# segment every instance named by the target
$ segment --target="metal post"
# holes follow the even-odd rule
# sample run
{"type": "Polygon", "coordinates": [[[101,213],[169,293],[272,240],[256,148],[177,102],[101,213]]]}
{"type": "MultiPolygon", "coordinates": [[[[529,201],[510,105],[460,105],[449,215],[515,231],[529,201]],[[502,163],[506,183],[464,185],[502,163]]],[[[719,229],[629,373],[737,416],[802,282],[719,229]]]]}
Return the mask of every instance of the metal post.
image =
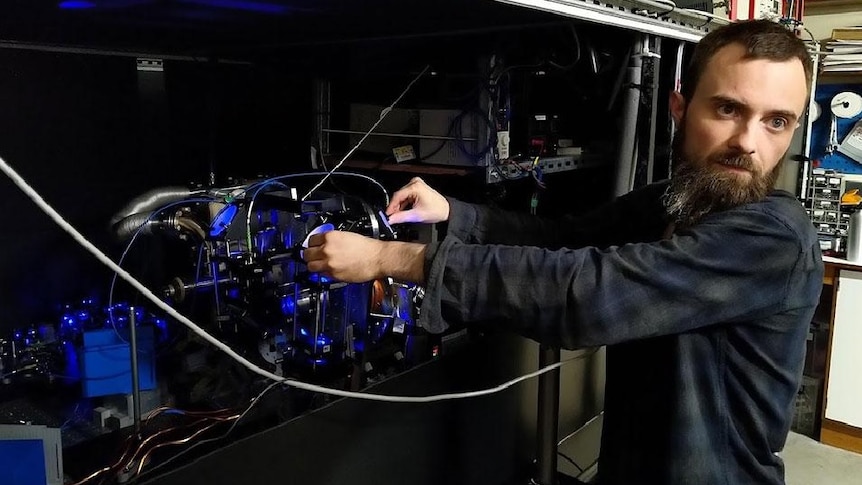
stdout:
{"type": "MultiPolygon", "coordinates": [[[[560,369],[556,368],[539,376],[538,387],[537,420],[537,470],[533,483],[539,485],[554,485],[557,481],[557,435],[559,415],[560,375],[560,369]]],[[[540,368],[560,362],[560,348],[542,344],[539,350],[539,364],[540,368]]]]}
{"type": "MultiPolygon", "coordinates": [[[[682,78],[684,66],[684,59],[686,43],[681,41],[677,46],[676,55],[674,61],[674,92],[680,92],[682,88],[682,78]]],[[[667,165],[666,171],[668,179],[673,175],[673,156],[668,156],[666,161],[667,165]]],[[[670,125],[671,137],[675,137],[678,129],[672,115],[670,118],[670,125]]]]}
{"type": "Polygon", "coordinates": [[[639,35],[634,41],[626,73],[626,82],[623,86],[623,98],[622,113],[623,125],[620,139],[614,195],[619,196],[627,193],[632,190],[634,182],[632,174],[635,162],[638,114],[641,92],[642,62],[642,52],[645,39],[639,35]]]}
{"type": "MultiPolygon", "coordinates": [[[[653,38],[654,46],[651,50],[652,56],[651,97],[650,114],[648,159],[645,183],[650,185],[654,180],[654,170],[656,141],[657,121],[659,97],[659,86],[661,79],[660,73],[661,69],[661,37],[657,36],[653,38]]],[[[662,100],[666,103],[668,101],[662,100]]]]}
{"type": "Polygon", "coordinates": [[[814,52],[811,55],[813,66],[813,76],[809,94],[809,104],[805,119],[805,128],[803,142],[803,153],[802,168],[800,171],[799,192],[798,197],[803,201],[808,199],[809,178],[811,167],[811,148],[812,129],[813,123],[812,116],[816,102],[815,98],[818,79],[818,72],[820,64],[820,43],[814,40],[813,45],[814,52]]]}
{"type": "MultiPolygon", "coordinates": [[[[333,131],[330,130],[331,118],[331,81],[323,79],[316,79],[313,84],[315,104],[315,111],[313,121],[313,125],[316,138],[316,142],[320,151],[319,156],[329,155],[331,153],[330,140],[330,135],[333,131]]],[[[312,163],[317,163],[317,160],[313,160],[312,163]]]]}
{"type": "Polygon", "coordinates": [[[135,434],[139,434],[141,430],[141,402],[139,381],[138,360],[136,322],[135,307],[131,306],[129,320],[130,340],[131,365],[132,385],[133,413],[135,434]]]}

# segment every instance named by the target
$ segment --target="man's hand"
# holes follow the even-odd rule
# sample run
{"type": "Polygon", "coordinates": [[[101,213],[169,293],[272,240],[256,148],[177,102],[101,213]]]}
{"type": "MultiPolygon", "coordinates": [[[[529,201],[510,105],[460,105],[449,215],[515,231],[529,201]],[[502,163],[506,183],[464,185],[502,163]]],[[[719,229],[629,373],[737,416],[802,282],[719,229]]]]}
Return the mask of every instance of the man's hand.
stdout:
{"type": "Polygon", "coordinates": [[[338,231],[331,231],[310,236],[307,249],[303,250],[303,257],[307,263],[309,271],[321,273],[340,281],[351,283],[359,283],[373,280],[388,276],[401,280],[419,283],[424,282],[424,256],[425,246],[421,244],[392,241],[386,242],[366,237],[355,233],[338,231]]]}
{"type": "Polygon", "coordinates": [[[389,224],[395,224],[408,222],[435,223],[444,221],[449,219],[449,203],[440,193],[430,187],[420,177],[414,177],[408,184],[393,194],[392,200],[386,209],[386,213],[389,218],[389,224]]]}

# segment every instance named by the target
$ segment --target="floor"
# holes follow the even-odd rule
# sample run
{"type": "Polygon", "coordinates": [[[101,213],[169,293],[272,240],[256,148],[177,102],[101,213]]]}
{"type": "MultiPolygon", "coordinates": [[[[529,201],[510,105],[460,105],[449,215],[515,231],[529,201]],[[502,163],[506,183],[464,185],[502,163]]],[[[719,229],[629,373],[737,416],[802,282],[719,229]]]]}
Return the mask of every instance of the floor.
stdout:
{"type": "MultiPolygon", "coordinates": [[[[862,454],[854,453],[822,444],[804,435],[790,432],[784,451],[780,454],[785,461],[786,471],[786,485],[862,485],[862,454]]],[[[597,450],[591,450],[592,454],[585,452],[589,447],[570,446],[564,454],[582,464],[594,463],[581,472],[574,469],[566,459],[559,459],[560,471],[567,476],[577,476],[585,483],[589,483],[595,476],[596,469],[595,462],[597,450]]],[[[586,432],[595,435],[585,437],[596,441],[601,427],[587,427],[586,432]]],[[[577,441],[585,436],[576,436],[577,441]]]]}
{"type": "MultiPolygon", "coordinates": [[[[862,485],[862,454],[854,453],[822,444],[804,435],[792,432],[788,436],[784,451],[780,454],[785,461],[786,473],[786,485],[862,485]]],[[[558,469],[564,476],[577,477],[584,483],[589,483],[594,480],[597,471],[598,443],[600,438],[602,419],[601,415],[589,422],[577,433],[570,438],[566,438],[559,448],[561,456],[558,462],[558,469]],[[578,465],[578,470],[573,466],[573,462],[578,465]]]]}
{"type": "Polygon", "coordinates": [[[780,454],[784,459],[786,467],[786,485],[857,485],[862,483],[862,454],[853,453],[822,444],[803,435],[790,433],[784,451],[780,454]]]}

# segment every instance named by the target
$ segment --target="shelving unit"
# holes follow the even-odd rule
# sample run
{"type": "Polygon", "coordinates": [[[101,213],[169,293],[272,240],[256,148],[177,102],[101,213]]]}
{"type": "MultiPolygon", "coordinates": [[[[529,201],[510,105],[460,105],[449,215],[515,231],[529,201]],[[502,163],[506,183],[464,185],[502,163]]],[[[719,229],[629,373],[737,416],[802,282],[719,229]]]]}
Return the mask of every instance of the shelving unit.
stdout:
{"type": "Polygon", "coordinates": [[[669,38],[696,42],[714,26],[728,22],[724,19],[693,10],[672,8],[672,5],[660,0],[604,0],[600,1],[590,0],[494,0],[504,3],[540,10],[578,19],[669,38]]]}
{"type": "Polygon", "coordinates": [[[807,0],[805,3],[805,11],[808,15],[812,14],[835,13],[850,10],[855,10],[859,8],[859,2],[856,0],[807,0]]]}

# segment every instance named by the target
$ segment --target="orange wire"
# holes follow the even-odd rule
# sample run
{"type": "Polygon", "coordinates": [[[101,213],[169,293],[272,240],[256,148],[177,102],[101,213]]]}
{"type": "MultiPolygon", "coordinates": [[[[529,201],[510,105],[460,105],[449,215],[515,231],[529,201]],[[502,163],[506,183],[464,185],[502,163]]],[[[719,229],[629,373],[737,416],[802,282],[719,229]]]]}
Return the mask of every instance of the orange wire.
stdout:
{"type": "Polygon", "coordinates": [[[179,444],[183,444],[193,439],[200,434],[219,424],[222,421],[236,419],[240,416],[237,415],[206,426],[187,437],[182,439],[169,442],[161,443],[153,447],[149,450],[141,457],[136,474],[140,474],[150,454],[157,449],[164,446],[179,444]]]}

